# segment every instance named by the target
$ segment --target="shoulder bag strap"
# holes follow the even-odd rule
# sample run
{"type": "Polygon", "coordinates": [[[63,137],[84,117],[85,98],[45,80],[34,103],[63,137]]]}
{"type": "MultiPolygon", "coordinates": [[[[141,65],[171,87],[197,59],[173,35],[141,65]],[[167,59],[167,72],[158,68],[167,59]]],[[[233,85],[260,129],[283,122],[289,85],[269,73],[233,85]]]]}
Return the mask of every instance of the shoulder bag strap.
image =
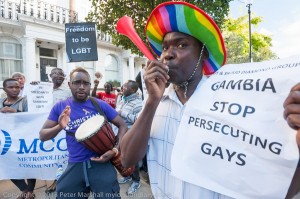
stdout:
{"type": "Polygon", "coordinates": [[[99,113],[101,115],[107,120],[107,118],[103,111],[102,110],[99,105],[95,98],[90,96],[91,97],[89,97],[93,105],[99,113]]]}

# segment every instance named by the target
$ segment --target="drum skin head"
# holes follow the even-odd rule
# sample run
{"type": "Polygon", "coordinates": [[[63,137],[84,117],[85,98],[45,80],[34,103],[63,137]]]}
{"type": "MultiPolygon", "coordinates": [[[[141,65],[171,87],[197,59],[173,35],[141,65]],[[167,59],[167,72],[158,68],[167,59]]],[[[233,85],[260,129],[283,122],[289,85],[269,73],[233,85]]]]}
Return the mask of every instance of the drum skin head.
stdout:
{"type": "MultiPolygon", "coordinates": [[[[82,143],[85,147],[94,152],[100,155],[110,150],[114,147],[115,141],[115,135],[110,126],[103,116],[99,115],[93,116],[95,117],[90,118],[81,124],[77,130],[75,134],[77,141],[82,143]]],[[[133,173],[134,169],[134,167],[124,168],[121,163],[121,151],[119,151],[119,153],[112,158],[111,161],[112,163],[121,175],[125,177],[129,176],[133,173]]]]}
{"type": "Polygon", "coordinates": [[[77,130],[75,134],[75,138],[80,142],[85,140],[91,137],[99,131],[103,125],[105,120],[104,117],[100,115],[96,115],[96,116],[90,118],[81,124],[77,130]]]}

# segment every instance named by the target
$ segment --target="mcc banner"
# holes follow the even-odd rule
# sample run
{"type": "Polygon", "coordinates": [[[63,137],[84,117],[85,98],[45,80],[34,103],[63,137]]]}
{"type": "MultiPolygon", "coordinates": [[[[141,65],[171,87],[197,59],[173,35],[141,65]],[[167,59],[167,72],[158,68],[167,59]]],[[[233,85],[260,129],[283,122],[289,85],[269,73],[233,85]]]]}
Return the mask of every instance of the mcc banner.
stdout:
{"type": "Polygon", "coordinates": [[[56,137],[51,140],[45,142],[39,141],[39,131],[46,120],[48,116],[49,112],[29,113],[24,112],[22,113],[16,113],[6,114],[0,113],[0,180],[5,179],[25,179],[32,178],[44,180],[54,180],[55,178],[58,164],[62,164],[65,169],[68,159],[68,155],[65,137],[65,132],[61,131],[56,137]]]}
{"type": "Polygon", "coordinates": [[[300,56],[285,59],[255,63],[248,63],[236,65],[225,65],[218,72],[207,79],[198,91],[197,90],[187,103],[181,122],[173,150],[171,162],[172,174],[185,181],[234,198],[245,199],[276,199],[285,198],[299,159],[298,149],[295,138],[296,132],[289,127],[283,116],[283,103],[293,86],[300,81],[300,56]]]}

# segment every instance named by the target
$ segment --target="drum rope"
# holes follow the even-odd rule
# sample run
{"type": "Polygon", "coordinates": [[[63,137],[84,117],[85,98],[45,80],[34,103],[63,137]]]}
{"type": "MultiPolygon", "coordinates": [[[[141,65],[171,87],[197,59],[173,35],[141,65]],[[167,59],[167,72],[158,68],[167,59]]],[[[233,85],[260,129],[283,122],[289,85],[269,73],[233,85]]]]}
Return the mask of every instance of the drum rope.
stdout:
{"type": "Polygon", "coordinates": [[[86,186],[87,187],[91,186],[90,185],[90,184],[87,173],[87,169],[90,169],[91,168],[91,164],[90,160],[86,160],[88,161],[84,161],[83,164],[84,175],[86,186]]]}

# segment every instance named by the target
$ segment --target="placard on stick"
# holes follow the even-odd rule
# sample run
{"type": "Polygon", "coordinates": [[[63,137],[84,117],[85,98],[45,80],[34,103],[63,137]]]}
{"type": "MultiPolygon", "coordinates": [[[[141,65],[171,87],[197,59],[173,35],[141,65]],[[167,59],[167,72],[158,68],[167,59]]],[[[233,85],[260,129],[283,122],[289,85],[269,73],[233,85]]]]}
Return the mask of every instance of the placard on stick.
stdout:
{"type": "Polygon", "coordinates": [[[96,30],[95,23],[90,22],[88,23],[66,23],[65,26],[66,48],[67,58],[68,62],[93,61],[98,61],[97,47],[96,34],[96,30]]]}

